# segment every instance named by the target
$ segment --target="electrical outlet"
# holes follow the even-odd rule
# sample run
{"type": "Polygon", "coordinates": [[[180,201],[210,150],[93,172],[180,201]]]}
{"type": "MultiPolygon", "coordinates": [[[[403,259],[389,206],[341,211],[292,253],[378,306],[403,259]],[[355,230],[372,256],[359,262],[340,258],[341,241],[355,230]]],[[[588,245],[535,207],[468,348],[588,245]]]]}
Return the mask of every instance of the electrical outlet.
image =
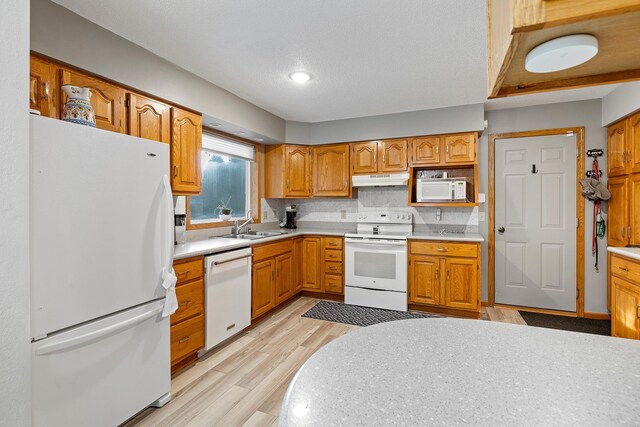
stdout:
{"type": "Polygon", "coordinates": [[[341,219],[346,219],[347,217],[347,211],[343,209],[344,210],[339,211],[341,212],[341,219]]]}

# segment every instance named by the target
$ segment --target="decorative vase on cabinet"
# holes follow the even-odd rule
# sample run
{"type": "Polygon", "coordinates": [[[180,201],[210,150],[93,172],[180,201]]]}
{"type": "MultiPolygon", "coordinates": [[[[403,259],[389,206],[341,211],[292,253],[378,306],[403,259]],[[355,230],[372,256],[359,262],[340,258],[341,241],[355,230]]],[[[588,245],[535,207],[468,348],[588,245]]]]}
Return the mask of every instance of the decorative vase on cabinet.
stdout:
{"type": "Polygon", "coordinates": [[[90,103],[90,99],[92,94],[89,88],[81,87],[70,85],[63,85],[62,89],[68,97],[62,112],[62,120],[88,126],[92,127],[96,127],[95,116],[94,110],[90,103]]]}

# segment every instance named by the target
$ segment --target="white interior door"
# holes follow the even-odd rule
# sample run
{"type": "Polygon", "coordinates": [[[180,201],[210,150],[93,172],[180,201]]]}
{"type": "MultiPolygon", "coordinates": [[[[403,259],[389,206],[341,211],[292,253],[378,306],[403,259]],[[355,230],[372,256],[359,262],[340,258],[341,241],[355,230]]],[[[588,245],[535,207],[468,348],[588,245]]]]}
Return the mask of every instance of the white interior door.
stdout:
{"type": "Polygon", "coordinates": [[[552,135],[546,136],[495,140],[495,303],[569,311],[576,311],[576,151],[577,147],[576,136],[552,135]]]}

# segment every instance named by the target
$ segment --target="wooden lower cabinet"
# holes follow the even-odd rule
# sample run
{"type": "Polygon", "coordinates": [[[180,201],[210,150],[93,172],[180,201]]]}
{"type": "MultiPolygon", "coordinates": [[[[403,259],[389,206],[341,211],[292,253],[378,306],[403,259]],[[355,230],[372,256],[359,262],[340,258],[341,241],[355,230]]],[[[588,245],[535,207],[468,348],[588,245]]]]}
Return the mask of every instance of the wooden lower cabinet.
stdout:
{"type": "Polygon", "coordinates": [[[171,371],[175,372],[187,366],[196,360],[198,351],[204,347],[204,278],[203,257],[196,257],[174,262],[174,268],[177,277],[176,292],[179,307],[170,319],[171,327],[170,333],[171,351],[171,371]]]}
{"type": "Polygon", "coordinates": [[[272,258],[253,263],[252,274],[252,319],[256,318],[267,312],[275,307],[275,260],[272,258]]]}
{"type": "Polygon", "coordinates": [[[610,263],[611,322],[612,336],[634,339],[640,339],[640,261],[634,260],[615,254],[611,254],[610,263]]]}
{"type": "Polygon", "coordinates": [[[287,300],[299,291],[294,292],[294,281],[296,277],[294,271],[294,262],[295,252],[292,238],[271,243],[262,244],[253,248],[252,287],[251,315],[252,320],[261,316],[287,300]]]}
{"type": "Polygon", "coordinates": [[[301,291],[303,287],[302,270],[302,265],[304,261],[303,248],[303,243],[304,239],[301,237],[297,237],[293,239],[293,267],[293,293],[295,294],[301,291]]]}
{"type": "Polygon", "coordinates": [[[478,243],[420,242],[410,241],[409,246],[409,272],[408,276],[409,304],[416,305],[427,310],[432,308],[440,312],[479,317],[480,305],[480,252],[478,243]]]}
{"type": "Polygon", "coordinates": [[[304,237],[302,245],[302,263],[301,267],[302,275],[302,289],[306,291],[323,292],[321,266],[321,237],[304,237]]]}

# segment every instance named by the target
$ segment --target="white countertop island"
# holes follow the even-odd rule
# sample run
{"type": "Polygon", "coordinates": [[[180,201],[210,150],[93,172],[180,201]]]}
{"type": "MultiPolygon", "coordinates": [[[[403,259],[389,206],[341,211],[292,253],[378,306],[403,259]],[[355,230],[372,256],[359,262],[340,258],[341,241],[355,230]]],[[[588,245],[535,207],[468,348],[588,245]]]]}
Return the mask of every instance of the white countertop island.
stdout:
{"type": "Polygon", "coordinates": [[[279,422],[281,426],[412,425],[594,425],[636,425],[640,419],[640,342],[608,337],[494,322],[445,318],[430,318],[386,323],[355,330],[323,347],[306,362],[293,379],[282,405],[279,422]]]}

